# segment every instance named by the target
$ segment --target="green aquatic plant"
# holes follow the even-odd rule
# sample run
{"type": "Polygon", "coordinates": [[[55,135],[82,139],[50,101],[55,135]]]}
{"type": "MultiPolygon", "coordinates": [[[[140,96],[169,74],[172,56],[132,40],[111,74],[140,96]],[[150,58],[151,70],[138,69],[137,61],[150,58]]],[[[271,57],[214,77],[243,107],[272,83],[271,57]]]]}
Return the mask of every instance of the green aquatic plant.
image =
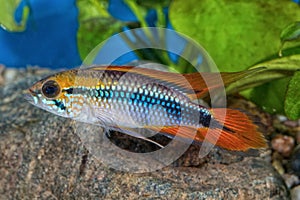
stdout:
{"type": "Polygon", "coordinates": [[[289,82],[289,83],[286,95],[285,104],[284,103],[286,113],[290,118],[295,120],[300,118],[300,94],[299,90],[300,80],[300,71],[297,71],[293,76],[289,82]]]}
{"type": "Polygon", "coordinates": [[[285,27],[281,33],[280,38],[281,42],[281,46],[279,51],[279,55],[281,58],[282,54],[282,48],[283,48],[285,43],[288,42],[293,41],[291,42],[297,41],[300,37],[300,22],[298,21],[290,24],[286,27],[285,27]]]}
{"type": "Polygon", "coordinates": [[[238,71],[258,67],[264,67],[265,69],[255,76],[246,78],[240,81],[235,83],[227,88],[228,93],[248,90],[241,92],[245,97],[253,101],[267,111],[271,113],[277,113],[286,114],[289,118],[294,119],[299,118],[299,87],[297,84],[299,77],[296,72],[300,69],[300,59],[299,44],[296,42],[290,42],[282,52],[282,57],[279,57],[278,52],[286,41],[296,40],[299,36],[299,24],[294,22],[299,21],[300,17],[299,6],[291,1],[287,0],[278,1],[272,0],[261,1],[259,0],[247,1],[243,0],[233,1],[227,0],[215,1],[203,0],[199,1],[193,0],[174,0],[170,8],[170,19],[175,29],[191,37],[204,46],[214,60],[221,71],[238,71]]]}
{"type": "Polygon", "coordinates": [[[27,17],[28,19],[30,9],[29,8],[28,6],[24,6],[23,8],[22,17],[20,22],[16,22],[14,15],[17,8],[20,4],[21,0],[0,0],[0,24],[5,30],[15,32],[24,31],[26,27],[27,17]]]}
{"type": "Polygon", "coordinates": [[[79,28],[77,34],[77,40],[78,48],[81,58],[85,58],[93,48],[111,36],[115,33],[121,31],[121,27],[125,24],[115,19],[108,13],[107,9],[108,3],[107,1],[89,0],[77,0],[77,6],[79,10],[79,18],[78,16],[79,24],[79,28]]]}

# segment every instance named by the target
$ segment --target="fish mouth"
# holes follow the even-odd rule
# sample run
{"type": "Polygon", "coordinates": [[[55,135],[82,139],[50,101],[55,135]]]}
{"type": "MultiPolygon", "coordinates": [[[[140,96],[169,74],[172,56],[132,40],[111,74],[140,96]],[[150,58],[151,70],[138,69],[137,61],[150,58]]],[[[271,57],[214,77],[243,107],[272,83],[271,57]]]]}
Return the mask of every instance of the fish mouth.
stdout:
{"type": "Polygon", "coordinates": [[[31,89],[33,88],[30,88],[26,90],[28,92],[32,95],[36,96],[37,93],[33,90],[31,89]]]}
{"type": "Polygon", "coordinates": [[[29,88],[30,89],[23,90],[23,98],[31,103],[35,100],[32,98],[36,96],[36,93],[29,88]]]}

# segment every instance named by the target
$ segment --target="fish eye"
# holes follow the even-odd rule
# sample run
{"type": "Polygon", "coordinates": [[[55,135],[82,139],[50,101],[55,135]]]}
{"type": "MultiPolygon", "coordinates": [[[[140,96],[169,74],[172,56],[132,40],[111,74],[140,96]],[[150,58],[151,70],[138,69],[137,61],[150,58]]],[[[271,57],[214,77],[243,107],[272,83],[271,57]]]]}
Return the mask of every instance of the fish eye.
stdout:
{"type": "Polygon", "coordinates": [[[55,98],[60,93],[60,89],[59,85],[56,81],[52,80],[48,80],[50,81],[45,82],[42,87],[42,94],[47,98],[55,98]]]}

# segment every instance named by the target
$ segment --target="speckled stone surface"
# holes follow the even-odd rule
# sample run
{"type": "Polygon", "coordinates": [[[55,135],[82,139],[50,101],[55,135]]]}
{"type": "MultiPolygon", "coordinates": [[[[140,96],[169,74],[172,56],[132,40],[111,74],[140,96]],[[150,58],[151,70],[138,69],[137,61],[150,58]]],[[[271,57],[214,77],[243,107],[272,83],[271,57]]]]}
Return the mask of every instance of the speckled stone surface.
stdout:
{"type": "MultiPolygon", "coordinates": [[[[289,199],[289,195],[282,179],[272,167],[268,156],[246,157],[236,154],[232,154],[216,149],[203,159],[198,158],[199,146],[191,146],[187,152],[171,165],[160,170],[153,172],[138,174],[118,171],[109,168],[90,154],[82,143],[81,138],[77,135],[73,121],[59,117],[30,105],[22,97],[22,90],[28,87],[45,73],[50,73],[45,70],[30,69],[32,70],[20,71],[15,75],[16,80],[0,85],[0,199],[289,199]]],[[[116,144],[138,152],[153,148],[153,146],[113,132],[111,136],[116,144]]]]}

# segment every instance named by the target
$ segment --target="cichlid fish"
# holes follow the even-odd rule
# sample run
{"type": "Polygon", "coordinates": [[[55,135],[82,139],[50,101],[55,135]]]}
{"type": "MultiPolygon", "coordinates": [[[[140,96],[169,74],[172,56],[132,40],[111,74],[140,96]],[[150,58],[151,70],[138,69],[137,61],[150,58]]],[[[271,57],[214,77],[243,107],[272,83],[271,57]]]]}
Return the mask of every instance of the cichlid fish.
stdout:
{"type": "Polygon", "coordinates": [[[252,72],[247,71],[243,72],[220,73],[224,83],[215,83],[207,87],[205,83],[209,80],[213,80],[220,74],[214,73],[201,73],[181,74],[128,66],[96,66],[84,69],[76,69],[60,72],[42,79],[29,88],[27,98],[32,104],[57,115],[119,131],[129,134],[136,128],[147,129],[171,136],[178,136],[184,139],[192,139],[198,142],[202,142],[206,136],[207,141],[225,149],[237,151],[246,151],[250,149],[257,149],[266,147],[266,140],[246,114],[237,110],[224,108],[207,108],[193,102],[193,100],[204,96],[212,88],[217,88],[229,84],[246,76],[252,72]],[[227,116],[221,116],[225,110],[227,116]],[[211,134],[206,134],[209,129],[211,134]]]}

